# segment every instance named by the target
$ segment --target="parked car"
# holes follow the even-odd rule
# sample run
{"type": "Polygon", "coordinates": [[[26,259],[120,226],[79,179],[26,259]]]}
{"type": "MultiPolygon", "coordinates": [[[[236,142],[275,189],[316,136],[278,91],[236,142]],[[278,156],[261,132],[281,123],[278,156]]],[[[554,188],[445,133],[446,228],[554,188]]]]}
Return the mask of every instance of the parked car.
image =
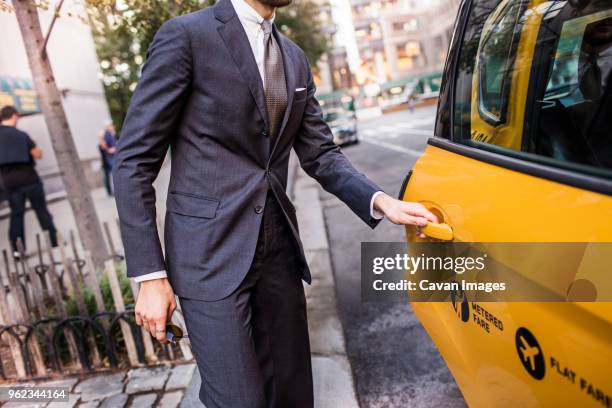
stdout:
{"type": "MultiPolygon", "coordinates": [[[[436,236],[461,242],[529,242],[612,242],[612,77],[610,66],[612,39],[612,3],[608,1],[468,0],[462,2],[444,71],[434,136],[406,179],[399,196],[408,201],[420,201],[437,214],[442,223],[431,227],[436,236]]],[[[610,407],[612,403],[612,302],[465,302],[461,308],[450,302],[412,303],[415,313],[442,354],[469,407],[610,407]],[[482,320],[492,323],[484,330],[482,320]]],[[[406,229],[408,243],[421,241],[412,227],[406,229]]],[[[594,261],[585,243],[582,262],[594,261]]],[[[569,259],[569,253],[553,254],[560,262],[569,259]]],[[[524,276],[546,286],[540,277],[524,276]]]]}
{"type": "Polygon", "coordinates": [[[331,129],[334,137],[334,142],[339,145],[344,145],[355,144],[359,142],[357,126],[357,120],[355,112],[340,108],[333,108],[324,112],[324,119],[331,129]]]}

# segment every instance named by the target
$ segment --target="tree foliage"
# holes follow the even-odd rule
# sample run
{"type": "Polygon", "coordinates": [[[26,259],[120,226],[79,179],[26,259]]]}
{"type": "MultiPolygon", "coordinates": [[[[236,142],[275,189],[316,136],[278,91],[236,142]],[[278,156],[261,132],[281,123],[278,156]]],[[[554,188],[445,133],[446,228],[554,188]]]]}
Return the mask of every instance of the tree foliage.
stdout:
{"type": "Polygon", "coordinates": [[[282,33],[291,39],[301,47],[305,52],[313,68],[316,68],[316,64],[321,57],[329,48],[328,39],[324,32],[319,17],[319,6],[311,0],[296,0],[288,7],[279,9],[275,18],[275,23],[282,33]]]}
{"type": "MultiPolygon", "coordinates": [[[[87,0],[88,12],[97,49],[105,91],[114,123],[120,130],[127,110],[132,93],[137,83],[146,52],[156,32],[165,21],[176,16],[192,12],[214,4],[214,0],[127,0],[120,2],[113,0],[87,0]]],[[[327,41],[318,18],[318,7],[310,0],[301,0],[294,4],[277,12],[276,23],[280,30],[303,48],[313,66],[327,49],[327,41]]]]}

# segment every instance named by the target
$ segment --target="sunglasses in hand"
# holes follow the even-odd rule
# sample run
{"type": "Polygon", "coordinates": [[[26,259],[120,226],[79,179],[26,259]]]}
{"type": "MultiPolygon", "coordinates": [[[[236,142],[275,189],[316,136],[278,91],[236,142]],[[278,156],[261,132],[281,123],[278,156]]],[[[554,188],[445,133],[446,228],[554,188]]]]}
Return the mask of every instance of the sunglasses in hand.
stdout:
{"type": "Polygon", "coordinates": [[[175,343],[179,341],[184,338],[188,338],[188,335],[184,333],[182,329],[179,326],[171,324],[167,324],[169,325],[166,325],[166,337],[167,341],[171,343],[175,343]]]}

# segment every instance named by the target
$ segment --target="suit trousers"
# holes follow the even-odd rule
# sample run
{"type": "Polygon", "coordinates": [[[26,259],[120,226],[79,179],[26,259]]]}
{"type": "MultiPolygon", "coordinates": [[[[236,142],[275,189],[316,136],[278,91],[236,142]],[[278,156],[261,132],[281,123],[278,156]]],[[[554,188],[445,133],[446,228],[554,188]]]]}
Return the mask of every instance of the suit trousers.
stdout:
{"type": "Polygon", "coordinates": [[[53,247],[57,247],[57,233],[53,218],[48,209],[43,185],[40,181],[33,184],[23,186],[13,189],[8,192],[8,199],[11,212],[10,215],[9,234],[9,238],[13,251],[17,251],[17,240],[21,239],[24,246],[24,251],[26,246],[24,220],[26,208],[26,201],[28,199],[34,212],[42,229],[49,232],[51,243],[53,247]]]}
{"type": "Polygon", "coordinates": [[[204,301],[180,297],[180,301],[187,329],[202,381],[199,398],[209,408],[313,408],[312,371],[304,289],[298,267],[298,250],[287,221],[272,191],[268,192],[255,253],[249,272],[236,290],[227,297],[217,301],[204,301]]]}

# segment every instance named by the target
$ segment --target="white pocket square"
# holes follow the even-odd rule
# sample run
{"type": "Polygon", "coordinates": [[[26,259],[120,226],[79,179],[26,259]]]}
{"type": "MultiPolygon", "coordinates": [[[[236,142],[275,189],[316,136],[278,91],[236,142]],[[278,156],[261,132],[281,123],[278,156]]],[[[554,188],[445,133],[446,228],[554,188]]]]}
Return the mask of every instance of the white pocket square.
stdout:
{"type": "Polygon", "coordinates": [[[304,91],[306,88],[300,87],[301,88],[296,88],[295,91],[296,92],[304,91]]]}

